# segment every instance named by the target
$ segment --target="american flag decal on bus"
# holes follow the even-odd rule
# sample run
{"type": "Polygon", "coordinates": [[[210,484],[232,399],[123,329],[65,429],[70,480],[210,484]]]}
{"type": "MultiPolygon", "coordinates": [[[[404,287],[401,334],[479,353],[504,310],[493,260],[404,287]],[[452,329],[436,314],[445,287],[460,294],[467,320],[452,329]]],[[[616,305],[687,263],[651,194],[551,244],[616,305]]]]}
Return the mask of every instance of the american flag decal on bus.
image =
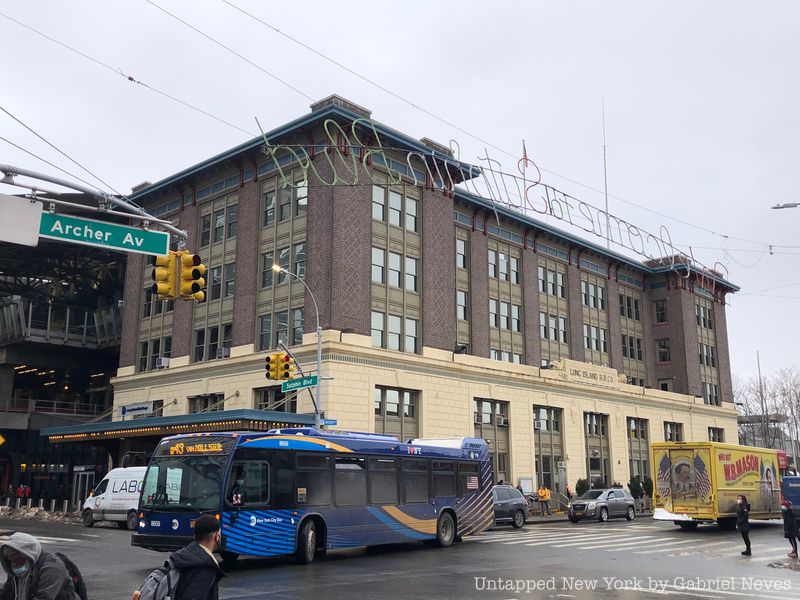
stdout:
{"type": "Polygon", "coordinates": [[[697,496],[702,499],[706,498],[711,489],[711,485],[706,471],[706,467],[704,462],[700,456],[696,455],[694,462],[695,475],[697,496]]]}
{"type": "Polygon", "coordinates": [[[466,481],[466,490],[479,490],[479,480],[477,476],[469,476],[466,481]]]}

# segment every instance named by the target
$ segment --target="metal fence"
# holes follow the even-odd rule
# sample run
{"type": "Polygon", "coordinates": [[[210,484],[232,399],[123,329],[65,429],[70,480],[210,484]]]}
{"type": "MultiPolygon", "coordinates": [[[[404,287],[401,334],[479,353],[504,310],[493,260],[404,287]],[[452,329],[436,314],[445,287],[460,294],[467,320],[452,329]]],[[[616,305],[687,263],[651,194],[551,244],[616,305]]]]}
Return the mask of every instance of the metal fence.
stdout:
{"type": "Polygon", "coordinates": [[[10,398],[0,399],[0,412],[27,413],[39,413],[65,415],[85,416],[89,417],[98,416],[103,409],[99,405],[80,402],[35,399],[10,398]]]}

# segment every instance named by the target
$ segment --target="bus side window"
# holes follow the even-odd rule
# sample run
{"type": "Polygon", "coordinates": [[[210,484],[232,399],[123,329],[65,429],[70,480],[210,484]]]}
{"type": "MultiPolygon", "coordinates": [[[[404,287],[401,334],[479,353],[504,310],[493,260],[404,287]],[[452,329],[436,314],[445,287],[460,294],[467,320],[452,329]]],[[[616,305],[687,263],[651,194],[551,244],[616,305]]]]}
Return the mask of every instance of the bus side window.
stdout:
{"type": "Polygon", "coordinates": [[[330,506],[332,494],[331,471],[330,457],[325,456],[297,454],[297,506],[330,506]]]}
{"type": "Polygon", "coordinates": [[[265,461],[253,460],[233,460],[228,480],[228,491],[226,495],[226,501],[233,506],[252,505],[263,505],[269,503],[269,463],[265,461]]]}
{"type": "Polygon", "coordinates": [[[366,462],[365,458],[351,457],[335,457],[335,476],[334,480],[335,502],[337,506],[356,506],[365,505],[367,500],[366,462]]]}
{"type": "Polygon", "coordinates": [[[369,474],[370,502],[373,504],[398,504],[398,481],[397,460],[393,458],[374,458],[369,458],[369,474]]]}
{"type": "Polygon", "coordinates": [[[428,464],[426,460],[406,459],[402,461],[403,469],[403,479],[404,503],[427,503],[429,500],[428,464]]]}
{"type": "Polygon", "coordinates": [[[459,495],[462,496],[478,491],[480,488],[479,463],[463,462],[459,464],[459,495]]]}
{"type": "Polygon", "coordinates": [[[438,461],[434,460],[432,463],[434,487],[434,497],[452,497],[456,496],[456,488],[455,465],[452,461],[438,461]]]}

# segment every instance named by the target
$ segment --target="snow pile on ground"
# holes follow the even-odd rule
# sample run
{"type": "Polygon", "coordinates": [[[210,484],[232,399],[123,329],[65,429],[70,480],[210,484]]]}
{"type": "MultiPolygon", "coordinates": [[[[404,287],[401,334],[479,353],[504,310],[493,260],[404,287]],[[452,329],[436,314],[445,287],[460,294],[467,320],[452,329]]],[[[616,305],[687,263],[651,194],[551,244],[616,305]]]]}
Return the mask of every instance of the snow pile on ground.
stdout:
{"type": "Polygon", "coordinates": [[[22,520],[28,520],[33,519],[43,521],[52,521],[66,523],[80,521],[80,515],[76,513],[50,512],[39,508],[30,508],[22,507],[17,509],[4,506],[0,506],[0,518],[6,518],[22,520]]]}

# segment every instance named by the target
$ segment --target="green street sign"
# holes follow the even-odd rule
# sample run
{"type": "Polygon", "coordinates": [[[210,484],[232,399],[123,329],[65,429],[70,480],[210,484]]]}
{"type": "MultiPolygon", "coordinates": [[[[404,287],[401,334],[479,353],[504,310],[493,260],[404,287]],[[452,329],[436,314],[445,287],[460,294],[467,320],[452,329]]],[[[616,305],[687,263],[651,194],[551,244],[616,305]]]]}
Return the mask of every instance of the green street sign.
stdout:
{"type": "Polygon", "coordinates": [[[286,392],[298,390],[316,386],[318,381],[318,376],[312,376],[297,378],[285,381],[281,385],[281,391],[285,393],[286,392]]]}
{"type": "Polygon", "coordinates": [[[39,236],[45,238],[84,245],[107,248],[136,253],[160,256],[167,255],[169,248],[170,233],[158,231],[148,231],[135,227],[71,216],[43,212],[39,228],[39,236]]]}

